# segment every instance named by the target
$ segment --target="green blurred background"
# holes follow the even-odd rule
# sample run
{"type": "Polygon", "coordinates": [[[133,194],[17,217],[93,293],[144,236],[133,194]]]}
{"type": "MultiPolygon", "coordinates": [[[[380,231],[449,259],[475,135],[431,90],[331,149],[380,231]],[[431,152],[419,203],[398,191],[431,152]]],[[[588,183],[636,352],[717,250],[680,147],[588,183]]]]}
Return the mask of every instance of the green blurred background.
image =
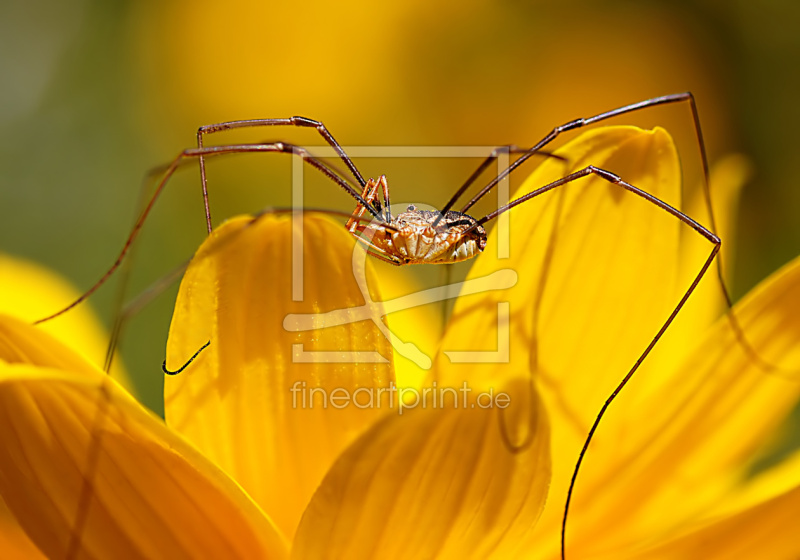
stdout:
{"type": "MultiPolygon", "coordinates": [[[[696,94],[712,162],[731,151],[748,155],[754,172],[742,196],[732,288],[737,297],[798,253],[800,194],[794,163],[800,148],[795,128],[800,128],[800,4],[791,1],[725,2],[462,2],[449,8],[417,0],[394,4],[305,2],[301,11],[285,3],[188,1],[179,2],[11,1],[0,6],[0,238],[4,252],[33,259],[62,273],[80,289],[88,288],[116,258],[132,222],[145,171],[193,145],[197,126],[232,119],[302,115],[321,120],[344,145],[453,145],[532,144],[557,124],[650,97],[689,90],[696,94]]],[[[137,250],[132,289],[134,294],[188,258],[205,235],[197,169],[192,165],[179,176],[158,205],[137,250]]],[[[214,222],[235,214],[290,203],[290,158],[273,156],[236,156],[209,166],[214,222]]],[[[121,353],[145,403],[161,412],[161,366],[175,286],[129,322],[121,353]]],[[[466,161],[359,161],[366,176],[389,175],[394,201],[441,205],[477,163],[466,161]]],[[[645,126],[663,125],[680,137],[691,134],[686,108],[656,110],[624,121],[645,126]]],[[[214,138],[213,142],[283,139],[308,146],[321,144],[313,130],[262,130],[255,133],[214,138]]],[[[325,181],[311,177],[306,204],[350,211],[353,202],[325,181]]],[[[91,300],[108,324],[116,290],[111,284],[91,300]]],[[[684,141],[680,154],[696,167],[696,147],[684,141]]]]}

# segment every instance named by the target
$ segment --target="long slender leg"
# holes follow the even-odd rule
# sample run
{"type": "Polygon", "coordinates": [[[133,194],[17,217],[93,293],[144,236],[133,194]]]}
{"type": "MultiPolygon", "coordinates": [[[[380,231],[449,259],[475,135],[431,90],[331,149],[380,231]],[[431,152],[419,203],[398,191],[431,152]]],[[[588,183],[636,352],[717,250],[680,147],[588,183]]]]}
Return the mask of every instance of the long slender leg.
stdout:
{"type": "Polygon", "coordinates": [[[514,145],[506,145],[494,148],[490,154],[476,169],[453,195],[440,211],[440,215],[434,222],[432,228],[437,225],[447,211],[451,209],[455,203],[463,194],[491,164],[497,158],[500,153],[517,154],[528,154],[528,157],[535,155],[543,157],[556,159],[568,163],[566,158],[546,151],[538,151],[532,155],[530,149],[524,149],[514,145]]]}
{"type": "Polygon", "coordinates": [[[654,196],[624,181],[618,176],[608,171],[593,166],[589,166],[535,190],[515,200],[482,218],[477,223],[482,224],[502,213],[537,196],[590,175],[596,175],[605,180],[645,199],[678,219],[696,231],[713,245],[710,253],[703,265],[677,304],[661,327],[625,376],[605,402],[592,425],[578,457],[569,486],[562,523],[561,546],[561,558],[565,559],[566,526],[571,499],[579,471],[588,448],[599,424],[610,405],[632,377],[674,320],[705,274],[720,250],[721,241],[715,234],[685,214],[654,196]]]}
{"type": "MultiPolygon", "coordinates": [[[[75,517],[69,539],[65,556],[65,560],[72,560],[77,556],[80,546],[85,525],[87,521],[93,493],[93,479],[97,466],[102,445],[102,438],[101,429],[107,415],[111,396],[105,385],[108,381],[106,378],[96,402],[96,410],[90,433],[91,440],[86,457],[85,476],[79,493],[75,517]]],[[[127,260],[122,268],[122,279],[119,284],[114,310],[112,325],[103,368],[106,374],[110,375],[112,365],[121,335],[126,316],[122,309],[125,297],[133,254],[127,260]]],[[[142,183],[136,207],[137,211],[141,210],[146,200],[146,187],[152,174],[165,171],[163,167],[149,171],[142,183]]]]}
{"type": "MultiPolygon", "coordinates": [[[[577,119],[556,127],[526,153],[511,164],[488,184],[460,210],[464,213],[502,180],[545,146],[557,138],[560,134],[632,112],[657,106],[678,103],[688,103],[692,116],[692,120],[696,138],[700,151],[704,179],[703,188],[705,202],[709,216],[710,230],[716,232],[717,228],[710,191],[708,159],[695,98],[690,91],[658,97],[627,105],[586,118],[577,119]]],[[[750,343],[733,311],[733,301],[724,279],[722,259],[720,255],[715,262],[719,285],[727,308],[727,316],[739,344],[756,364],[766,372],[775,371],[781,369],[763,358],[750,343]]]]}
{"type": "MultiPolygon", "coordinates": [[[[122,310],[120,323],[136,313],[170,285],[180,278],[190,263],[187,261],[149,287],[132,301],[122,310]]],[[[366,246],[367,254],[390,264],[397,266],[404,264],[401,260],[387,254],[380,248],[358,235],[358,232],[363,231],[365,226],[357,226],[358,222],[365,218],[333,210],[304,208],[303,212],[332,215],[339,217],[346,217],[354,224],[353,229],[347,228],[357,241],[361,242],[366,246]]],[[[167,367],[166,358],[162,363],[162,371],[168,375],[176,375],[182,372],[210,345],[210,340],[197,350],[191,357],[175,370],[171,370],[167,367]]],[[[274,214],[296,212],[294,208],[271,208],[253,215],[253,221],[266,214],[274,214]]],[[[119,337],[113,338],[109,353],[113,352],[113,345],[119,337]]],[[[388,225],[383,225],[388,229],[394,229],[388,225]]],[[[359,204],[359,208],[364,208],[359,204]]]]}
{"type": "MultiPolygon", "coordinates": [[[[361,194],[362,198],[369,204],[372,204],[376,199],[379,185],[374,180],[370,179],[365,186],[361,194]]],[[[354,213],[346,223],[345,227],[350,233],[354,233],[356,230],[358,221],[362,218],[366,208],[365,206],[359,203],[354,213]]]]}
{"type": "Polygon", "coordinates": [[[556,127],[523,155],[511,164],[488,184],[460,210],[464,213],[502,180],[545,146],[557,138],[560,134],[628,113],[655,106],[673,103],[688,102],[691,108],[696,136],[700,147],[704,176],[704,189],[706,200],[711,218],[710,221],[712,230],[716,230],[715,220],[711,211],[711,203],[708,177],[709,175],[707,157],[698,113],[693,95],[688,92],[657,97],[625,106],[590,117],[577,119],[556,127]]]}
{"type": "Polygon", "coordinates": [[[721,241],[707,230],[703,231],[697,230],[713,243],[712,250],[698,273],[678,303],[662,326],[626,375],[605,402],[594,421],[579,454],[571,479],[565,504],[564,515],[562,520],[561,543],[561,559],[565,560],[565,548],[566,526],[572,495],[580,468],[589,445],[605,413],[609,406],[643,362],[658,341],[666,331],[693,292],[719,252],[721,241]]]}
{"type": "Polygon", "coordinates": [[[391,209],[390,194],[388,184],[385,175],[381,175],[378,182],[382,190],[383,197],[384,201],[385,211],[385,218],[388,223],[392,221],[391,209]]]}
{"type": "MultiPolygon", "coordinates": [[[[65,559],[72,560],[77,556],[90,509],[94,486],[93,482],[102,448],[102,426],[108,414],[108,410],[111,403],[111,396],[104,384],[96,402],[96,411],[90,432],[91,442],[87,451],[84,481],[80,490],[75,519],[69,539],[65,559]]],[[[105,360],[104,371],[109,374],[115,352],[122,337],[122,330],[125,322],[181,277],[189,263],[184,262],[138,295],[135,299],[123,307],[125,292],[125,280],[121,284],[117,299],[117,307],[105,360]]],[[[177,375],[186,369],[212,342],[208,341],[197,350],[185,363],[175,370],[168,370],[165,359],[162,364],[162,369],[166,375],[177,375]]],[[[374,257],[396,266],[403,263],[377,253],[368,251],[374,257]]],[[[351,216],[341,212],[326,210],[306,210],[312,212],[330,214],[338,216],[351,216]]],[[[131,260],[130,255],[123,265],[123,273],[127,274],[131,260]]],[[[141,199],[138,206],[140,209],[145,201],[144,191],[145,182],[143,186],[141,199]]],[[[273,209],[271,213],[279,213],[295,209],[273,209]]],[[[355,237],[380,252],[381,251],[356,235],[355,237]]],[[[163,167],[153,171],[165,172],[163,167]]],[[[357,218],[350,218],[357,224],[357,218]]]]}
{"type": "MultiPolygon", "coordinates": [[[[271,126],[290,126],[315,128],[327,143],[331,146],[346,165],[359,185],[363,187],[366,183],[356,166],[323,124],[318,121],[298,116],[288,118],[266,119],[257,119],[226,122],[199,127],[197,134],[197,141],[198,149],[203,149],[203,136],[225,130],[271,126]]],[[[201,154],[199,158],[203,198],[208,232],[211,233],[212,229],[208,196],[205,163],[205,158],[201,154]]]]}
{"type": "MultiPolygon", "coordinates": [[[[127,259],[121,267],[120,276],[120,280],[118,284],[116,300],[113,310],[113,314],[112,327],[103,368],[106,373],[110,374],[113,361],[118,347],[118,343],[122,335],[122,330],[126,319],[123,309],[129,282],[132,266],[135,259],[135,251],[132,249],[127,259]]],[[[136,205],[136,211],[137,215],[141,212],[147,201],[147,195],[146,188],[150,184],[151,174],[159,171],[164,173],[165,169],[153,169],[147,174],[142,182],[136,205]]]]}
{"type": "Polygon", "coordinates": [[[117,269],[130,249],[133,242],[137,237],[145,221],[162,191],[171,177],[184,161],[205,156],[219,155],[231,153],[246,153],[269,152],[288,153],[302,156],[305,162],[321,172],[340,186],[379,221],[383,223],[384,219],[361,195],[357,190],[320,160],[303,148],[282,142],[263,144],[250,144],[219,146],[183,150],[166,169],[153,194],[144,209],[138,217],[115,262],[92,287],[69,305],[53,314],[38,320],[34,324],[41,323],[57,317],[78,305],[85,300],[99,288],[117,269]]]}
{"type": "Polygon", "coordinates": [[[101,429],[106,419],[111,402],[111,396],[108,386],[110,380],[106,375],[102,382],[96,404],[96,410],[91,429],[91,440],[88,447],[86,462],[86,466],[83,472],[86,473],[80,490],[76,516],[67,546],[67,550],[64,556],[66,560],[74,560],[78,555],[83,532],[88,518],[94,488],[92,480],[97,467],[102,449],[102,441],[103,433],[101,429]]]}

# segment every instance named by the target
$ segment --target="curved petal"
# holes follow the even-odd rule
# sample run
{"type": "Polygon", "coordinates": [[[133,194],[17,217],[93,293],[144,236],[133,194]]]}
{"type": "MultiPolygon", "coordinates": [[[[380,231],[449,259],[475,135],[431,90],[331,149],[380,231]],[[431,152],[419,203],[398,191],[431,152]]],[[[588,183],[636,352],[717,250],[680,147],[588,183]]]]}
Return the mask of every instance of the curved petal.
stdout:
{"type": "Polygon", "coordinates": [[[800,449],[770,467],[753,474],[753,467],[749,465],[743,467],[737,481],[737,487],[719,501],[706,517],[713,519],[717,517],[726,517],[743,511],[776,498],[791,491],[800,486],[800,449]]]}
{"type": "Polygon", "coordinates": [[[290,538],[310,497],[339,453],[374,421],[381,412],[378,402],[343,403],[347,397],[369,399],[376,388],[386,388],[393,380],[390,345],[381,332],[380,306],[365,304],[364,253],[341,225],[319,215],[305,214],[302,244],[302,273],[292,279],[299,262],[292,257],[293,239],[300,239],[289,214],[272,214],[232,220],[217,229],[199,250],[181,284],[167,349],[167,366],[175,369],[210,339],[210,346],[183,372],[165,381],[165,405],[168,424],[182,433],[241,484],[290,538]],[[302,286],[302,301],[292,301],[299,281],[302,286]],[[329,326],[340,319],[344,324],[329,326]]]}
{"type": "MultiPolygon", "coordinates": [[[[405,409],[401,415],[388,416],[357,440],[337,461],[315,494],[302,519],[292,551],[292,558],[503,558],[514,557],[521,540],[534,525],[543,507],[549,482],[549,428],[539,403],[534,403],[533,435],[524,451],[512,453],[504,442],[498,417],[501,409],[476,406],[481,400],[474,393],[465,400],[463,394],[441,393],[440,406],[405,409]]],[[[511,400],[529,390],[526,383],[503,387],[511,400]]]]}
{"type": "MultiPolygon", "coordinates": [[[[497,258],[498,231],[492,232],[486,249],[470,272],[470,279],[511,268],[519,280],[512,289],[459,299],[442,348],[486,348],[488,338],[495,345],[492,327],[497,321],[499,303],[510,302],[508,364],[516,371],[532,371],[536,377],[552,420],[554,435],[554,517],[562,510],[566,484],[580,447],[599,408],[654,335],[677,301],[675,294],[681,223],[674,217],[637,196],[594,176],[555,189],[523,204],[511,212],[510,259],[497,258]]],[[[645,131],[631,127],[605,127],[586,132],[557,151],[569,159],[568,170],[559,161],[547,160],[525,181],[515,197],[562,177],[566,172],[594,165],[618,174],[626,181],[676,206],[680,201],[680,168],[673,141],[663,129],[645,131]]],[[[497,368],[468,365],[463,369],[448,365],[449,375],[466,376],[472,381],[498,375],[497,368]]]]}
{"type": "Polygon", "coordinates": [[[100,374],[83,376],[57,370],[24,365],[0,364],[0,431],[4,440],[0,450],[0,492],[21,525],[49,558],[108,558],[117,556],[157,558],[196,557],[284,557],[287,547],[278,531],[239,487],[128,395],[109,378],[100,374]]]}
{"type": "MultiPolygon", "coordinates": [[[[510,259],[497,259],[498,233],[493,231],[485,254],[480,256],[469,276],[475,278],[509,267],[520,279],[512,289],[459,300],[442,349],[494,344],[494,331],[500,302],[510,302],[508,365],[501,370],[517,376],[527,368],[536,376],[553,423],[553,481],[551,499],[537,530],[540,535],[530,543],[542,555],[557,550],[566,489],[580,448],[599,409],[660,328],[714,246],[676,218],[636,196],[598,179],[584,179],[526,202],[511,212],[510,259]]],[[[575,512],[590,501],[597,516],[603,516],[604,505],[592,491],[607,493],[606,489],[586,481],[613,479],[619,462],[652,435],[641,415],[645,398],[658,399],[674,367],[688,351],[686,340],[697,341],[701,331],[689,320],[674,323],[605,419],[583,465],[571,513],[570,528],[580,514],[575,512]]],[[[557,151],[569,159],[569,169],[561,169],[558,161],[547,160],[525,183],[515,197],[563,176],[566,172],[593,165],[619,174],[623,179],[680,209],[680,167],[673,142],[663,130],[644,131],[628,127],[605,127],[588,132],[557,151]]],[[[495,366],[441,364],[439,379],[452,384],[461,377],[486,384],[501,375],[495,366]]],[[[712,272],[704,281],[705,293],[689,300],[695,317],[707,312],[708,300],[719,298],[712,272]]],[[[607,530],[607,524],[595,519],[596,531],[607,530]]]]}
{"type": "Polygon", "coordinates": [[[717,520],[707,526],[645,551],[638,551],[630,557],[640,560],[671,558],[692,559],[721,558],[797,558],[800,554],[800,540],[797,536],[797,514],[800,509],[800,486],[748,509],[717,520]]]}
{"type": "MultiPolygon", "coordinates": [[[[386,317],[386,323],[397,338],[405,344],[412,344],[426,357],[420,360],[417,352],[408,352],[408,346],[394,345],[394,368],[398,387],[410,387],[419,388],[429,376],[431,363],[427,358],[433,357],[439,344],[444,326],[443,321],[443,305],[449,301],[419,305],[418,295],[424,293],[425,288],[420,281],[415,267],[405,267],[394,267],[376,274],[377,285],[382,299],[385,303],[384,308],[391,311],[386,317]],[[402,302],[398,307],[397,302],[402,302]]],[[[434,278],[442,273],[447,274],[446,266],[435,271],[434,278]]]]}
{"type": "MultiPolygon", "coordinates": [[[[4,294],[0,301],[0,313],[10,315],[29,323],[54,313],[76,299],[80,294],[62,278],[51,271],[35,263],[0,253],[0,294],[4,294]]],[[[89,360],[98,367],[102,366],[106,353],[108,342],[108,335],[89,305],[86,303],[55,319],[41,324],[38,328],[52,336],[89,360]]],[[[130,391],[133,386],[118,358],[112,364],[112,376],[130,391]]]]}
{"type": "MultiPolygon", "coordinates": [[[[741,500],[741,488],[745,485],[746,468],[787,417],[800,397],[800,258],[757,286],[734,310],[749,340],[762,356],[782,369],[767,372],[739,345],[726,316],[721,319],[658,393],[628,404],[627,415],[610,415],[604,428],[613,432],[629,426],[626,440],[613,446],[596,446],[593,457],[605,470],[587,471],[581,479],[570,526],[578,546],[613,550],[657,536],[662,539],[687,531],[719,515],[737,516],[733,502],[741,500]]],[[[575,549],[577,556],[589,556],[589,548],[575,549]]],[[[776,504],[778,513],[786,510],[776,504]]]]}
{"type": "Polygon", "coordinates": [[[17,522],[16,519],[8,509],[4,501],[0,500],[0,549],[5,560],[25,560],[44,559],[46,558],[42,553],[30,539],[22,528],[17,522]]]}
{"type": "MultiPolygon", "coordinates": [[[[519,361],[534,370],[547,393],[550,406],[570,427],[569,439],[582,439],[596,410],[645,347],[667,315],[674,302],[680,221],[643,199],[597,177],[588,177],[546,193],[517,207],[511,212],[510,259],[497,258],[497,246],[505,242],[496,231],[492,232],[485,253],[479,256],[469,276],[474,279],[502,269],[511,269],[519,278],[511,289],[459,299],[442,348],[487,348],[487,329],[496,323],[498,302],[510,302],[511,362],[519,361]]],[[[664,130],[644,131],[631,127],[606,127],[587,132],[557,151],[570,160],[568,170],[558,160],[546,160],[515,194],[515,198],[561,177],[567,172],[593,165],[618,173],[623,179],[675,205],[679,201],[680,171],[674,144],[664,130]]],[[[490,367],[485,376],[469,371],[471,381],[496,374],[490,367]]]]}
{"type": "MultiPolygon", "coordinates": [[[[669,370],[678,367],[685,358],[686,351],[696,345],[699,336],[706,332],[726,309],[726,303],[718,280],[717,261],[697,288],[670,328],[668,335],[659,345],[659,370],[669,370]]],[[[710,170],[710,186],[717,228],[716,233],[722,241],[719,257],[726,273],[733,266],[735,242],[735,224],[740,191],[751,175],[752,165],[746,157],[740,154],[731,154],[716,162],[710,170]]],[[[681,276],[687,278],[696,273],[709,253],[708,243],[696,243],[697,233],[686,228],[682,232],[680,259],[681,276]]],[[[701,223],[711,226],[702,189],[697,188],[686,213],[701,223]]]]}
{"type": "Polygon", "coordinates": [[[99,369],[72,349],[66,346],[50,335],[17,318],[5,315],[0,315],[0,359],[8,363],[27,364],[76,372],[85,375],[101,373],[99,369]]]}

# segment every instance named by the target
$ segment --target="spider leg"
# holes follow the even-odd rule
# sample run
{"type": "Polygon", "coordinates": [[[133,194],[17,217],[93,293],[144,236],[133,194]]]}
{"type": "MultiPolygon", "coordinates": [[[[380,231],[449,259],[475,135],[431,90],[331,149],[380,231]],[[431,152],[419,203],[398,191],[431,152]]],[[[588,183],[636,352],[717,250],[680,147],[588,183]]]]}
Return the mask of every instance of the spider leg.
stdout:
{"type": "Polygon", "coordinates": [[[230,145],[187,149],[178,154],[165,169],[153,193],[144,208],[140,213],[124,243],[122,250],[115,261],[96,283],[74,301],[62,309],[50,315],[38,320],[33,324],[38,324],[57,317],[78,305],[94,293],[120,266],[138,235],[159,196],[174,173],[187,161],[200,157],[215,156],[232,153],[256,153],[261,152],[276,153],[287,153],[301,156],[304,162],[313,167],[335,182],[351,196],[381,223],[386,220],[362,197],[360,193],[343,178],[338,175],[322,161],[311,154],[306,149],[284,142],[275,143],[230,145]]]}
{"type": "MultiPolygon", "coordinates": [[[[106,385],[111,381],[104,379],[95,403],[95,411],[89,431],[90,439],[86,455],[83,481],[80,486],[77,505],[77,512],[71,528],[65,559],[72,560],[78,556],[91,509],[91,501],[95,491],[94,481],[103,448],[103,426],[109,415],[113,397],[106,385]]],[[[123,324],[168,287],[181,277],[190,263],[185,262],[147,288],[123,308],[124,287],[125,281],[121,283],[112,331],[109,342],[104,369],[106,373],[110,372],[111,363],[121,337],[123,324]]],[[[166,358],[162,363],[162,371],[168,375],[177,375],[187,369],[202,352],[211,345],[210,339],[181,365],[173,370],[167,369],[166,358]]],[[[289,212],[294,212],[295,208],[263,210],[252,218],[255,222],[263,214],[289,212]]],[[[304,209],[304,212],[323,213],[338,216],[351,215],[336,211],[304,209]]],[[[147,174],[147,178],[156,173],[164,173],[175,166],[174,162],[171,166],[155,168],[147,174]]],[[[369,252],[375,257],[397,266],[403,263],[369,252]]],[[[123,273],[127,275],[131,260],[130,256],[122,265],[123,273]]],[[[145,180],[143,187],[148,184],[145,180]]],[[[142,193],[144,199],[144,187],[142,193]]]]}
{"type": "Polygon", "coordinates": [[[709,176],[707,156],[695,100],[691,92],[687,92],[658,97],[628,105],[587,118],[577,119],[556,127],[519,158],[512,163],[488,184],[460,210],[464,213],[502,180],[545,146],[557,138],[560,134],[625,114],[655,106],[673,103],[688,102],[691,108],[696,136],[700,147],[704,176],[704,192],[710,216],[711,229],[715,231],[716,227],[712,212],[709,185],[709,176]]]}
{"type": "MultiPolygon", "coordinates": [[[[566,524],[573,491],[582,462],[599,424],[610,405],[632,377],[672,323],[698,285],[719,252],[721,240],[712,232],[687,215],[658,198],[626,182],[616,175],[606,170],[592,166],[588,166],[529,193],[492,212],[476,223],[481,224],[512,208],[544,193],[591,175],[595,175],[608,182],[635,194],[672,215],[691,228],[711,243],[712,247],[704,263],[676,305],[653,338],[630,369],[605,402],[592,424],[578,457],[569,486],[562,523],[561,548],[561,558],[565,559],[566,524]]],[[[512,448],[513,452],[519,448],[512,448]]]]}
{"type": "Polygon", "coordinates": [[[389,190],[388,183],[386,179],[385,175],[381,175],[378,182],[382,189],[383,198],[386,209],[385,217],[386,221],[390,223],[392,221],[391,212],[391,207],[389,190]]]}
{"type": "MultiPolygon", "coordinates": [[[[436,226],[442,218],[445,213],[453,207],[455,203],[461,196],[494,161],[500,153],[515,154],[526,154],[530,157],[535,154],[530,154],[530,149],[524,149],[514,145],[506,145],[494,148],[490,154],[476,169],[459,189],[453,195],[440,211],[441,215],[435,221],[432,227],[436,226]]],[[[566,158],[544,151],[537,151],[536,155],[548,158],[553,158],[567,162],[566,158]]]]}
{"type": "MultiPolygon", "coordinates": [[[[372,179],[367,181],[361,194],[362,198],[370,205],[377,201],[379,182],[372,179]]],[[[355,211],[348,221],[346,222],[345,227],[350,233],[354,233],[357,229],[358,225],[358,221],[362,218],[366,210],[366,206],[360,203],[357,206],[355,211]]]]}
{"type": "MultiPolygon", "coordinates": [[[[703,172],[703,192],[706,206],[709,216],[710,230],[716,232],[717,228],[710,191],[708,159],[696,102],[692,93],[684,92],[657,97],[627,105],[586,118],[579,118],[556,127],[526,153],[512,163],[465,205],[461,211],[465,212],[507,176],[540,150],[558,137],[562,133],[580,128],[622,115],[657,106],[670,104],[687,103],[690,107],[695,135],[700,152],[703,172]]],[[[725,301],[728,319],[737,339],[738,344],[747,352],[751,359],[767,372],[779,370],[777,366],[766,361],[750,343],[733,311],[733,300],[724,278],[721,254],[716,260],[716,273],[721,292],[725,301]]]]}
{"type": "MultiPolygon", "coordinates": [[[[360,242],[367,246],[367,253],[372,256],[378,259],[393,265],[400,266],[407,263],[402,258],[388,253],[383,249],[372,243],[371,237],[367,238],[361,236],[370,226],[370,224],[362,224],[357,222],[364,221],[362,217],[364,209],[360,204],[346,225],[347,230],[360,242]]],[[[364,190],[363,195],[365,199],[371,202],[377,198],[378,194],[378,188],[383,186],[384,196],[387,196],[387,185],[384,175],[377,181],[370,179],[367,184],[364,190]]],[[[386,223],[379,226],[396,232],[396,229],[390,224],[386,223]]],[[[387,214],[388,212],[388,200],[387,202],[387,214]]]]}
{"type": "MultiPolygon", "coordinates": [[[[300,116],[296,116],[288,118],[264,119],[255,119],[225,122],[199,127],[197,134],[197,149],[203,149],[203,136],[225,130],[271,126],[290,126],[315,128],[323,138],[336,152],[339,157],[346,165],[359,185],[363,187],[366,183],[356,166],[327,129],[323,123],[300,116]]],[[[199,159],[203,197],[208,231],[210,233],[212,229],[208,196],[205,163],[205,158],[201,155],[199,159]]]]}

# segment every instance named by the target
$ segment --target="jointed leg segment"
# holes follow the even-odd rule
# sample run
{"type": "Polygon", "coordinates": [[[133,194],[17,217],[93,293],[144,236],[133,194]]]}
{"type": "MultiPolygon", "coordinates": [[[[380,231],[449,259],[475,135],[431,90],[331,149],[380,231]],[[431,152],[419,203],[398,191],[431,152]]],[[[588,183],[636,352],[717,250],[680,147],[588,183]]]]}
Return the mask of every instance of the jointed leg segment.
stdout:
{"type": "MultiPolygon", "coordinates": [[[[497,215],[544,193],[566,185],[583,178],[594,175],[608,182],[635,194],[675,217],[696,231],[713,245],[710,252],[703,265],[677,304],[648,345],[625,376],[605,402],[592,425],[578,457],[569,486],[562,523],[561,548],[561,557],[565,558],[566,523],[575,483],[586,452],[593,438],[599,424],[609,406],[635,373],[669,327],[694,291],[718,254],[722,241],[712,232],[687,215],[654,196],[626,182],[614,173],[594,166],[588,166],[522,196],[479,220],[477,224],[482,224],[496,217],[497,215]]],[[[524,448],[524,444],[520,446],[509,446],[510,451],[517,452],[524,448]]],[[[506,434],[503,438],[508,441],[506,434]]]]}
{"type": "Polygon", "coordinates": [[[266,152],[289,153],[301,156],[305,162],[318,170],[335,182],[349,194],[367,211],[379,221],[384,222],[383,216],[365,200],[358,191],[323,162],[311,154],[304,148],[283,142],[276,143],[231,145],[189,149],[185,150],[179,154],[165,170],[153,194],[136,221],[117,258],[113,264],[93,286],[70,304],[57,312],[36,321],[35,325],[57,317],[70,310],[88,298],[118,269],[138,235],[155,203],[171,177],[186,160],[229,153],[249,153],[266,152]]]}
{"type": "MultiPolygon", "coordinates": [[[[323,124],[324,123],[303,117],[296,116],[288,118],[268,119],[257,119],[225,122],[201,127],[197,131],[197,143],[198,149],[203,149],[203,136],[225,130],[272,126],[291,126],[311,128],[315,128],[323,138],[336,152],[339,157],[346,165],[359,185],[363,187],[366,183],[356,166],[323,124]]],[[[207,182],[204,157],[200,155],[199,159],[201,175],[202,190],[208,231],[210,233],[212,229],[209,204],[208,199],[207,182]]]]}

